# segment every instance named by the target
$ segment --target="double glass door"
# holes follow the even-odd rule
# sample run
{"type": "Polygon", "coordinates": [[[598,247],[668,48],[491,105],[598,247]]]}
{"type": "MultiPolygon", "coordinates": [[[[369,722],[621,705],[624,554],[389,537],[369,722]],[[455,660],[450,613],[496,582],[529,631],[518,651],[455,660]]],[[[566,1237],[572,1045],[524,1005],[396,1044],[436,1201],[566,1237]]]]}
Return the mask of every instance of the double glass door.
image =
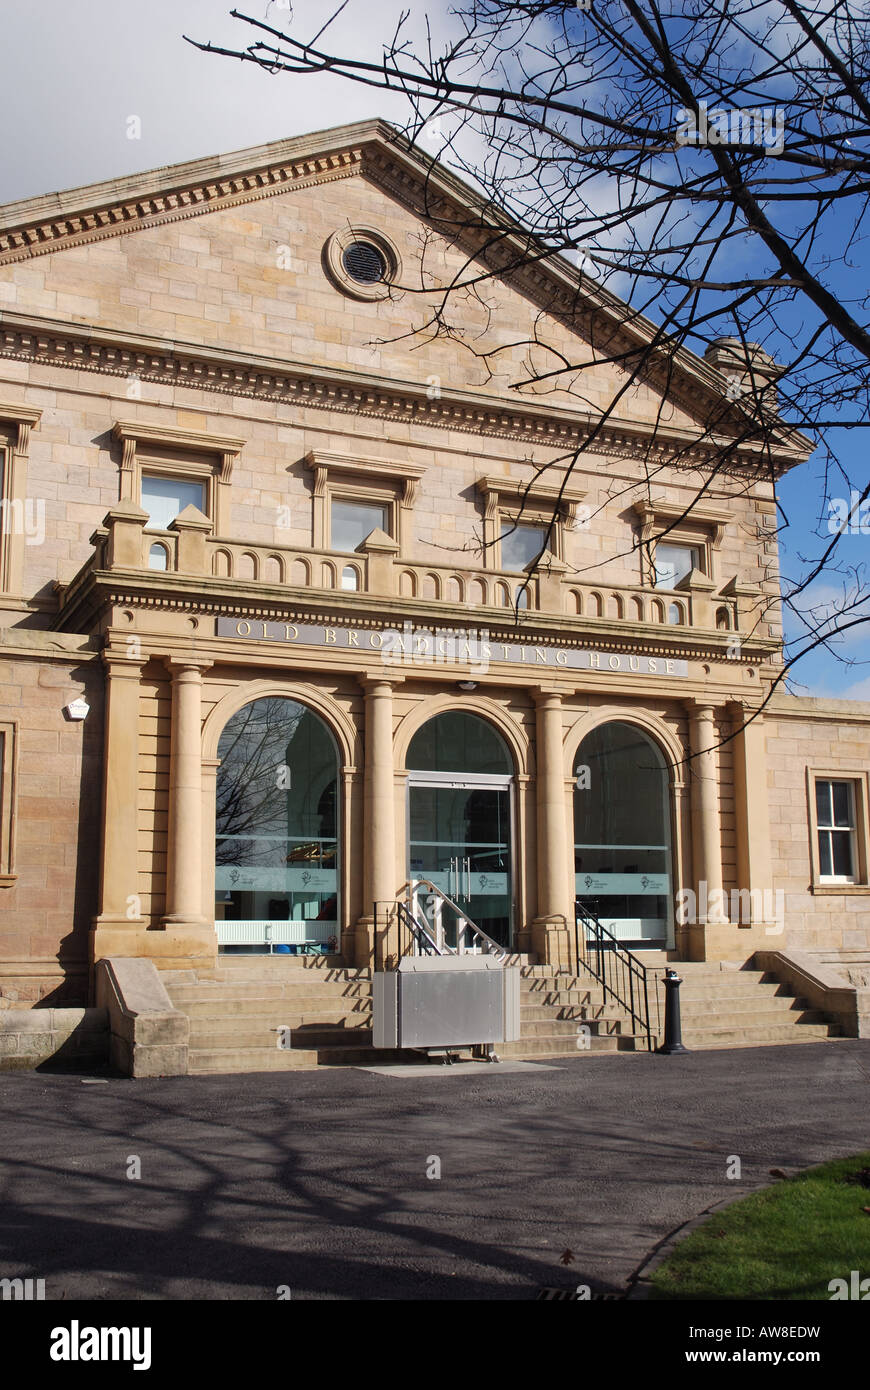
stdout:
{"type": "MultiPolygon", "coordinates": [[[[418,775],[411,777],[409,789],[409,878],[430,880],[478,927],[502,946],[510,946],[512,921],[512,855],[511,778],[449,778],[439,774],[418,775]]],[[[455,945],[455,913],[445,919],[448,945],[455,945]]]]}

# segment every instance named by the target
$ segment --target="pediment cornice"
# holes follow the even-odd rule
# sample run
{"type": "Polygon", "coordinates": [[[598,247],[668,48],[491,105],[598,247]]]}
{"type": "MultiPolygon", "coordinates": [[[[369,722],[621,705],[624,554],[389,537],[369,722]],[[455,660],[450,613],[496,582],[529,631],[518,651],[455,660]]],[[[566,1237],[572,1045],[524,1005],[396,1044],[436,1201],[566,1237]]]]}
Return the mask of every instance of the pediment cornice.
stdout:
{"type": "MultiPolygon", "coordinates": [[[[11,224],[1,217],[16,205],[0,210],[0,265],[142,229],[183,220],[205,213],[248,203],[286,191],[349,176],[360,171],[363,150],[357,148],[336,151],[297,161],[283,161],[263,168],[198,179],[130,197],[109,196],[92,206],[11,224]]],[[[94,190],[112,189],[113,185],[98,185],[94,190]]]]}
{"type": "MultiPolygon", "coordinates": [[[[771,459],[770,452],[745,446],[724,466],[721,453],[734,442],[723,435],[699,439],[696,432],[615,417],[604,425],[597,416],[547,404],[508,402],[480,393],[442,388],[440,396],[430,399],[425,384],[382,378],[340,368],[303,364],[188,343],[41,318],[0,309],[0,357],[118,378],[137,377],[141,383],[190,387],[233,397],[267,400],[339,413],[418,423],[435,428],[559,447],[560,451],[581,450],[597,457],[640,461],[649,466],[669,465],[689,469],[711,469],[745,479],[757,477],[760,468],[769,477],[771,459]]],[[[776,458],[780,470],[800,461],[796,453],[783,450],[776,458]]]]}

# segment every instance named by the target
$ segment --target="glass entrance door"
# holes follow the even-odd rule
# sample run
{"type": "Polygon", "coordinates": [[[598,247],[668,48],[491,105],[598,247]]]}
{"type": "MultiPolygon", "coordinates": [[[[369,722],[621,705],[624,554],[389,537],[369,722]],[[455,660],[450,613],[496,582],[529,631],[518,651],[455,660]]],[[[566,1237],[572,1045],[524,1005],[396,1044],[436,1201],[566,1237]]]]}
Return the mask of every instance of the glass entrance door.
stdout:
{"type": "MultiPolygon", "coordinates": [[[[412,777],[409,788],[409,878],[430,880],[478,927],[505,948],[511,945],[512,909],[511,778],[447,779],[431,773],[428,777],[412,777]]],[[[447,944],[455,946],[455,919],[445,918],[447,944]]]]}

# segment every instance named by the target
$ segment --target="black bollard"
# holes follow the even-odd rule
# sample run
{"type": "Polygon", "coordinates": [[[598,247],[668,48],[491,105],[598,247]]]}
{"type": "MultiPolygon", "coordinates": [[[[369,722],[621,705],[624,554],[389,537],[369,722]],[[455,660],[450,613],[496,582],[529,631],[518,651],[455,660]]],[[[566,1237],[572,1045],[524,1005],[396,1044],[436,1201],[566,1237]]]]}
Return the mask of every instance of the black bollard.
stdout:
{"type": "Polygon", "coordinates": [[[682,1044],[679,988],[682,982],[675,969],[667,968],[663,982],[666,990],[665,1005],[665,1033],[663,1045],[657,1049],[659,1053],[666,1055],[686,1054],[689,1050],[682,1044]]]}

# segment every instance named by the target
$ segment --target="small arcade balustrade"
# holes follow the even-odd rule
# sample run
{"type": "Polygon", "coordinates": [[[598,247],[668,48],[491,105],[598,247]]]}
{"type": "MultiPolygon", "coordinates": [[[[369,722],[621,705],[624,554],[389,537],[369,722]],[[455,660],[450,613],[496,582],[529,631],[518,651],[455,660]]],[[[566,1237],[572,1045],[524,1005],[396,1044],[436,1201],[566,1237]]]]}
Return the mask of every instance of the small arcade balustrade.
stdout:
{"type": "Polygon", "coordinates": [[[158,589],[161,575],[205,580],[208,585],[231,586],[240,598],[255,585],[258,597],[299,598],[303,595],[341,593],[408,601],[436,609],[501,610],[512,608],[582,620],[582,625],[670,626],[757,635],[763,596],[758,589],[730,580],[719,588],[696,569],[673,591],[582,582],[572,577],[566,565],[546,552],[531,575],[470,567],[412,562],[398,556],[396,543],[376,532],[353,554],[277,545],[258,545],[211,535],[212,522],[190,506],[165,531],[145,530],[148,515],[134,503],[124,502],[112,509],[90,539],[95,552],[69,584],[58,586],[62,611],[71,607],[91,576],[103,573],[149,573],[158,589]]]}

